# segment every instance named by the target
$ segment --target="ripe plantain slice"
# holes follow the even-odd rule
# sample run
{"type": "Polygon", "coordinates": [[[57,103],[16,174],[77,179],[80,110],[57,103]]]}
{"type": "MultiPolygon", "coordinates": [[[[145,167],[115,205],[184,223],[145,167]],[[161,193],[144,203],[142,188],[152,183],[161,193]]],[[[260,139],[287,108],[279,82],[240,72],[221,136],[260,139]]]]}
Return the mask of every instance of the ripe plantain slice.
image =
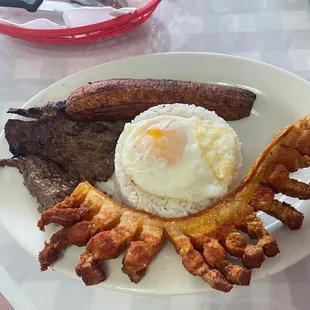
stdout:
{"type": "Polygon", "coordinates": [[[155,105],[177,103],[194,104],[215,112],[227,121],[232,120],[237,120],[250,115],[256,95],[248,90],[230,86],[173,80],[157,79],[108,79],[106,80],[90,83],[74,91],[69,97],[66,104],[66,114],[71,118],[75,120],[107,120],[132,119],[139,114],[149,108],[155,105]]]}

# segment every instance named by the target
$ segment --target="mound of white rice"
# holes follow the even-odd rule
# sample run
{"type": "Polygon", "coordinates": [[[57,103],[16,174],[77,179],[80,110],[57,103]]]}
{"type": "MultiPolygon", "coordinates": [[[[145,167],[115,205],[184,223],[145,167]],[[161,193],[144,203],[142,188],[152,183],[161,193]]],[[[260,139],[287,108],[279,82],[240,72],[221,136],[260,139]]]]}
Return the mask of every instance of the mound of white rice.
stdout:
{"type": "MultiPolygon", "coordinates": [[[[164,217],[181,217],[192,214],[204,209],[210,204],[222,197],[214,199],[207,198],[202,201],[196,202],[172,198],[162,197],[144,191],[129,178],[126,174],[123,167],[121,149],[129,130],[126,126],[118,141],[115,154],[115,175],[116,179],[115,194],[115,198],[122,203],[128,206],[155,214],[164,217]]],[[[211,120],[223,125],[227,128],[232,129],[229,124],[215,113],[207,110],[201,107],[190,105],[176,103],[156,106],[151,108],[137,116],[131,123],[134,124],[142,120],[146,120],[158,116],[162,116],[166,115],[177,116],[186,118],[197,117],[202,120],[211,120]]],[[[238,179],[242,164],[241,144],[238,138],[237,145],[236,163],[234,174],[234,181],[238,179]]]]}

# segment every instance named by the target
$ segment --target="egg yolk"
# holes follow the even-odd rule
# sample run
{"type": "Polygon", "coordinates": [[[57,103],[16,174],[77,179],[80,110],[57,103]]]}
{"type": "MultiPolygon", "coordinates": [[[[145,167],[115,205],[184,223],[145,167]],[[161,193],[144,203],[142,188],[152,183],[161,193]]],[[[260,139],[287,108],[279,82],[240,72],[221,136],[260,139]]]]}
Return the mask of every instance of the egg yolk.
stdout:
{"type": "Polygon", "coordinates": [[[182,128],[163,128],[153,127],[146,130],[143,135],[138,147],[138,152],[148,152],[148,155],[164,159],[168,165],[172,165],[178,162],[182,158],[184,149],[187,144],[187,136],[185,132],[182,128]]]}

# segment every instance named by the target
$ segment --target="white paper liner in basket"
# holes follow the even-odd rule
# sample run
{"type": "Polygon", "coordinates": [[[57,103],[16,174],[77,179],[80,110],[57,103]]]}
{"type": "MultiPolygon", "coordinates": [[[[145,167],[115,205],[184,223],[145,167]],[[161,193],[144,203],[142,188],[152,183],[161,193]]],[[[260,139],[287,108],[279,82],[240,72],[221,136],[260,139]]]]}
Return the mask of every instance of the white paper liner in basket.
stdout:
{"type": "Polygon", "coordinates": [[[79,27],[104,22],[122,15],[135,12],[137,9],[148,3],[149,0],[127,0],[128,7],[119,9],[117,9],[110,7],[88,7],[74,8],[63,13],[53,12],[47,12],[39,11],[35,13],[30,13],[22,9],[0,8],[0,24],[3,24],[17,27],[31,29],[61,29],[79,27]]]}

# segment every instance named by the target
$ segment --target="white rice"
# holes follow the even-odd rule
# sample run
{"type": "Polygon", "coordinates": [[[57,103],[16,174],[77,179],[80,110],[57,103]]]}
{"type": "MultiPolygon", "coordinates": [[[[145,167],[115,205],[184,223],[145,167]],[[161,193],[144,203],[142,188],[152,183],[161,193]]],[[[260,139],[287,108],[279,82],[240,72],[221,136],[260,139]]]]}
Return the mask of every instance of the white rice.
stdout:
{"type": "MultiPolygon", "coordinates": [[[[122,163],[121,146],[124,142],[124,139],[126,135],[126,126],[118,141],[115,154],[115,175],[116,179],[115,194],[115,199],[126,205],[164,217],[181,217],[192,214],[204,209],[210,204],[221,198],[213,199],[206,199],[200,202],[185,201],[177,199],[157,196],[146,192],[137,185],[133,183],[131,179],[126,176],[122,163]]],[[[134,124],[142,120],[146,120],[158,116],[169,115],[190,118],[194,116],[202,120],[212,120],[230,129],[232,129],[229,124],[215,113],[194,105],[181,104],[177,103],[156,106],[151,108],[137,116],[131,123],[134,124]]],[[[240,172],[242,164],[241,144],[238,138],[237,164],[235,168],[234,181],[236,181],[240,172]]]]}

